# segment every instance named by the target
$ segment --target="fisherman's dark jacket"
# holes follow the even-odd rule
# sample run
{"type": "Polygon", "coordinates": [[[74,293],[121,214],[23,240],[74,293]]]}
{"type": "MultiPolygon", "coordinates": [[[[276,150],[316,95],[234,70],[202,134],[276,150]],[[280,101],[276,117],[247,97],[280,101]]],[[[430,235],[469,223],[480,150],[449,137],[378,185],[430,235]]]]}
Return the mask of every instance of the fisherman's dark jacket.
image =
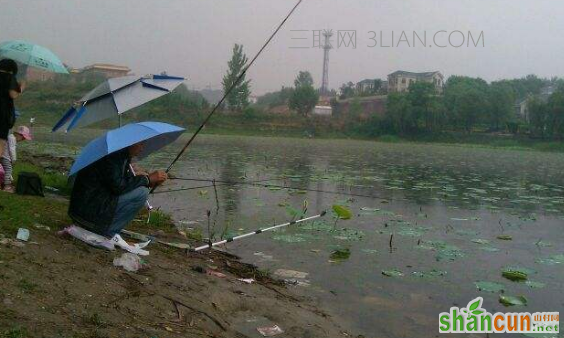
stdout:
{"type": "Polygon", "coordinates": [[[130,159],[127,148],[124,150],[108,155],[79,171],[76,177],[72,191],[69,209],[69,215],[76,225],[83,227],[93,232],[104,235],[114,219],[119,196],[129,192],[139,187],[148,186],[150,180],[145,176],[135,176],[130,169],[130,159]]]}

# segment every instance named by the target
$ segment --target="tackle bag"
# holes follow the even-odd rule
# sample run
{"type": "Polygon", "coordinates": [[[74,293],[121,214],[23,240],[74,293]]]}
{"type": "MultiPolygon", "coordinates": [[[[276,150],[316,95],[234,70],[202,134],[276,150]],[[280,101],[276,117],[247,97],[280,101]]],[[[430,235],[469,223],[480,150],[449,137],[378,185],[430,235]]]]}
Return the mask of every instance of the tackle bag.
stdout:
{"type": "Polygon", "coordinates": [[[38,174],[34,173],[26,172],[21,172],[18,177],[16,188],[16,194],[23,195],[39,196],[44,197],[44,194],[42,181],[38,174]]]}

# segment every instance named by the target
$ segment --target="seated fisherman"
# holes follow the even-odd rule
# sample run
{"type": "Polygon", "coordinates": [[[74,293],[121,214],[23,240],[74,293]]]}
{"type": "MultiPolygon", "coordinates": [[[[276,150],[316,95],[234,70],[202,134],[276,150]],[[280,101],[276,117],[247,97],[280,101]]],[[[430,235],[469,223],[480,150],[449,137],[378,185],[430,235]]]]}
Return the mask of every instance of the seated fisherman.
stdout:
{"type": "Polygon", "coordinates": [[[131,165],[131,159],[143,152],[144,143],[138,143],[129,147],[106,156],[78,172],[74,184],[70,200],[69,215],[77,225],[100,235],[108,237],[115,244],[123,248],[128,245],[119,234],[124,227],[135,218],[138,213],[146,204],[150,188],[160,185],[169,178],[164,171],[155,171],[148,175],[144,174],[135,175],[132,171],[131,165]]]}

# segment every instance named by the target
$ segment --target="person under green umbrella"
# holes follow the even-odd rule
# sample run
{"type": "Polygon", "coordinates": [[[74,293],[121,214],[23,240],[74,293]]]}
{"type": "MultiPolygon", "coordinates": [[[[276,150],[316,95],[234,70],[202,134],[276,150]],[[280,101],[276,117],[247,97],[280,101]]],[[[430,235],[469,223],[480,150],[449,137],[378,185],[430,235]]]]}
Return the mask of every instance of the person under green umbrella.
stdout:
{"type": "Polygon", "coordinates": [[[12,129],[15,123],[15,109],[14,100],[20,96],[25,87],[25,83],[18,83],[16,76],[18,72],[18,67],[16,62],[10,59],[2,59],[0,62],[0,154],[3,154],[6,147],[8,137],[10,129],[12,129]]]}

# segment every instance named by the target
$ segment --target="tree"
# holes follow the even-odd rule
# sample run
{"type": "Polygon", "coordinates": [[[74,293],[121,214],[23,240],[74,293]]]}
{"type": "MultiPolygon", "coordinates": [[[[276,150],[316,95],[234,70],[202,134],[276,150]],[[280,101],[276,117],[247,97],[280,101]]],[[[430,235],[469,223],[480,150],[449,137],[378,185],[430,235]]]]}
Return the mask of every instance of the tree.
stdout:
{"type": "Polygon", "coordinates": [[[504,81],[496,82],[491,83],[488,93],[488,106],[487,116],[485,116],[486,120],[489,124],[491,130],[500,130],[505,124],[511,120],[514,108],[514,103],[516,99],[510,84],[504,81]]]}
{"type": "Polygon", "coordinates": [[[305,71],[304,72],[300,71],[294,83],[295,84],[295,88],[289,100],[289,108],[296,111],[301,115],[306,116],[313,110],[319,99],[319,93],[314,89],[312,76],[309,72],[305,71]]]}
{"type": "Polygon", "coordinates": [[[460,76],[452,76],[447,81],[445,87],[445,105],[450,114],[454,127],[459,126],[467,132],[471,132],[475,124],[480,121],[487,110],[487,98],[488,86],[487,82],[479,78],[472,78],[460,76]]]}
{"type": "Polygon", "coordinates": [[[288,87],[283,86],[280,91],[265,94],[259,97],[257,101],[257,105],[267,106],[271,108],[278,106],[287,105],[288,101],[292,94],[294,88],[288,87]]]}
{"type": "Polygon", "coordinates": [[[548,105],[541,100],[537,97],[533,97],[528,101],[527,106],[529,114],[529,121],[531,129],[531,135],[538,137],[545,138],[549,125],[550,118],[549,109],[548,105]]]}
{"type": "Polygon", "coordinates": [[[432,109],[432,105],[435,100],[435,89],[433,84],[427,82],[419,81],[410,85],[408,95],[407,93],[407,98],[413,110],[412,115],[413,122],[416,129],[420,127],[420,122],[422,122],[427,130],[432,130],[435,124],[435,118],[432,109]]]}
{"type": "MultiPolygon", "coordinates": [[[[227,73],[224,77],[222,83],[225,94],[235,82],[243,70],[248,60],[247,56],[244,54],[242,45],[235,44],[233,50],[233,54],[231,59],[228,63],[228,69],[227,73]]],[[[240,112],[249,105],[250,87],[250,80],[245,80],[246,75],[243,75],[227,98],[227,104],[230,109],[240,112]]]]}
{"type": "Polygon", "coordinates": [[[305,86],[309,86],[313,87],[314,82],[312,77],[310,73],[306,71],[300,71],[297,77],[294,82],[295,88],[303,87],[305,86]]]}
{"type": "Polygon", "coordinates": [[[551,135],[553,138],[557,138],[562,139],[564,136],[564,86],[561,85],[548,99],[548,105],[550,113],[549,122],[551,135]]]}
{"type": "Polygon", "coordinates": [[[413,110],[410,102],[406,94],[398,93],[393,93],[388,96],[387,104],[386,115],[395,132],[400,134],[404,134],[408,132],[413,129],[415,124],[415,120],[413,117],[413,110]]]}
{"type": "Polygon", "coordinates": [[[340,88],[340,93],[341,93],[339,98],[343,100],[355,96],[355,84],[351,82],[350,82],[343,84],[340,88]]]}

